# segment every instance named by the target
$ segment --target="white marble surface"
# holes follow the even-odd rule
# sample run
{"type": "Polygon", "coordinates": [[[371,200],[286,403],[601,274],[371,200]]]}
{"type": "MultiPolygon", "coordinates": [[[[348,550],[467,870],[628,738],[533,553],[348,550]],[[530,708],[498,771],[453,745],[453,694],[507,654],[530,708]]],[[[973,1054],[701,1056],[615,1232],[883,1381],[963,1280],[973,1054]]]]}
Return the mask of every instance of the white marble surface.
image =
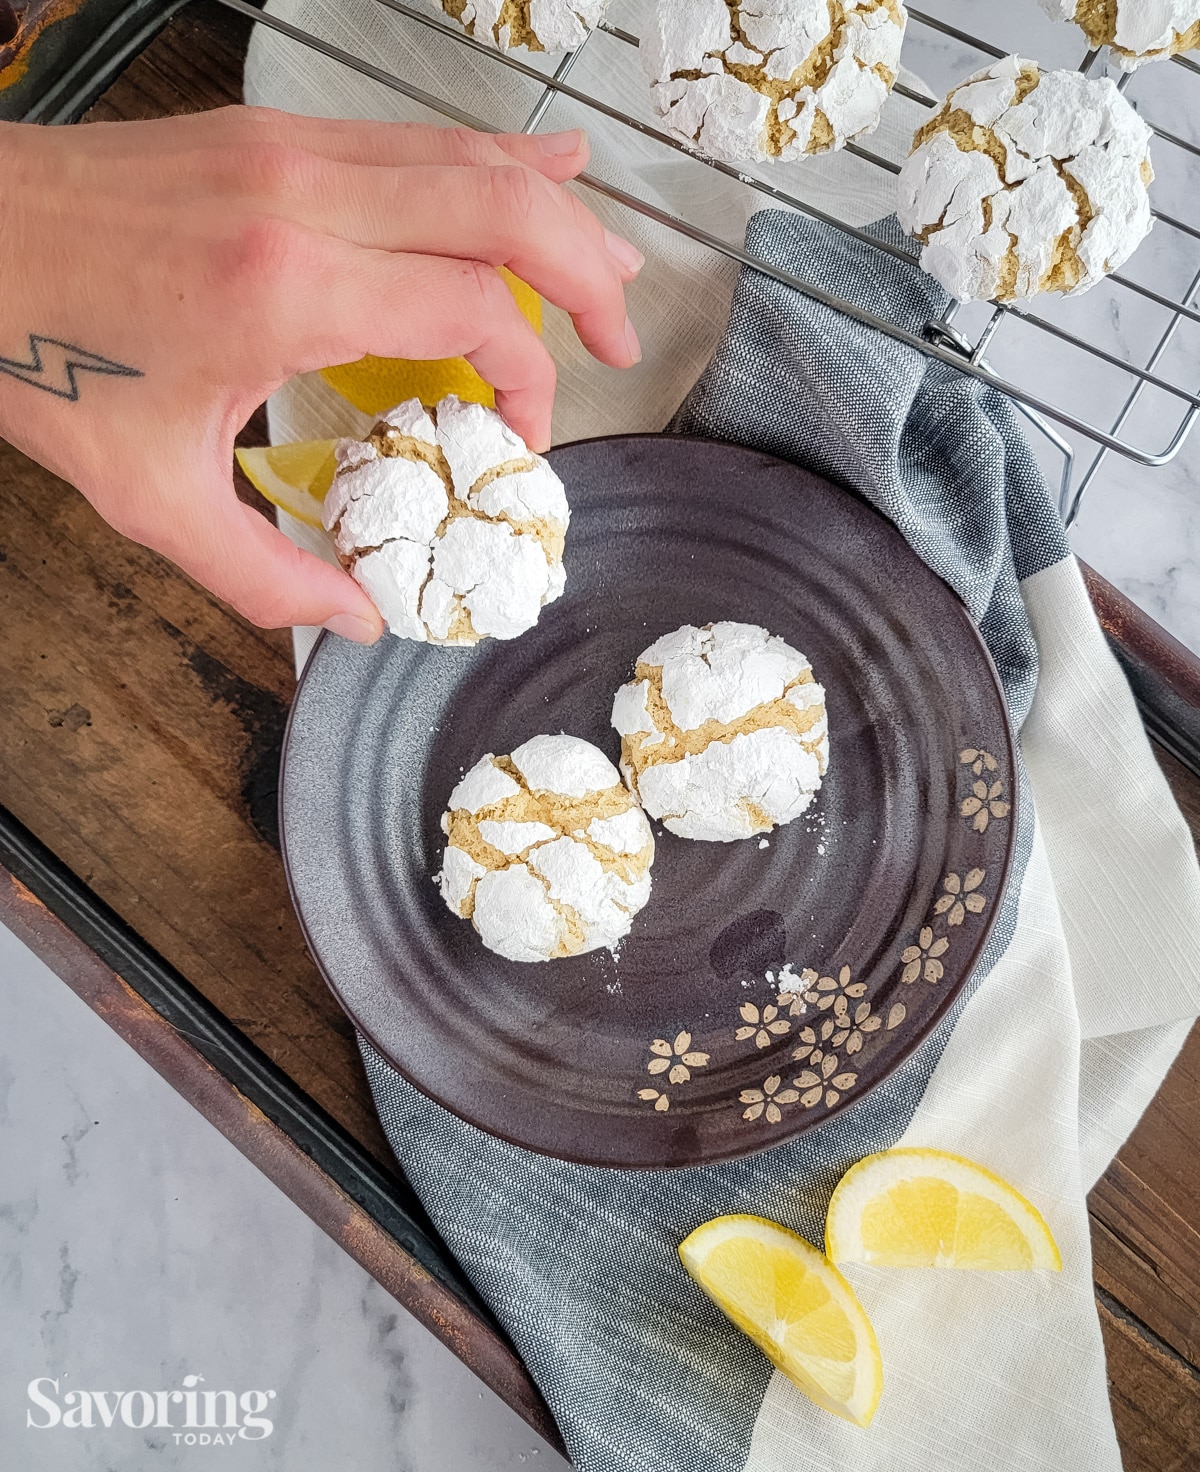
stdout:
{"type": "MultiPolygon", "coordinates": [[[[6,930],[0,927],[0,1468],[17,1472],[137,1472],[138,1468],[286,1468],[288,1472],[468,1472],[566,1467],[559,1458],[6,930]],[[189,1374],[205,1377],[198,1390],[275,1391],[262,1414],[274,1423],[269,1436],[227,1445],[176,1442],[174,1430],[115,1426],[28,1428],[27,1412],[43,1423],[51,1414],[28,1400],[27,1385],[38,1376],[59,1380],[58,1392],[42,1387],[63,1408],[67,1390],[175,1390],[189,1374]]],[[[187,1411],[183,1403],[167,1406],[177,1429],[187,1411]]],[[[131,1404],[131,1419],[141,1420],[141,1401],[131,1404]]]]}
{"type": "Polygon", "coordinates": [[[1071,538],[1074,550],[1195,652],[1200,652],[1200,431],[1173,464],[1154,470],[1110,459],[1089,492],[1071,538]]]}

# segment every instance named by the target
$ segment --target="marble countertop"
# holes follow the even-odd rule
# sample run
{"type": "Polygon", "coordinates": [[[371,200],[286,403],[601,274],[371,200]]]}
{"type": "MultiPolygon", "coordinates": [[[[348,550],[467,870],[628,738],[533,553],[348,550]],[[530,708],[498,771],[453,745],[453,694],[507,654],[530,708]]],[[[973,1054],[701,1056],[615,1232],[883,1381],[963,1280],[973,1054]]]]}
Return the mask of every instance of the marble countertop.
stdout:
{"type": "Polygon", "coordinates": [[[0,931],[0,1467],[27,1472],[134,1472],[140,1468],[286,1468],[288,1472],[494,1472],[517,1468],[561,1472],[567,1465],[177,1093],[7,930],[0,931]],[[186,1430],[187,1400],[165,1402],[169,1425],[140,1428],[142,1398],[131,1399],[127,1427],[115,1391],[235,1391],[238,1432],[223,1427],[227,1401],[218,1399],[220,1430],[186,1430]],[[99,1407],[91,1402],[92,1426],[66,1424],[83,1414],[70,1392],[103,1391],[116,1423],[105,1429],[99,1407]],[[41,1402],[27,1394],[36,1379],[41,1402]]]}
{"type": "Polygon", "coordinates": [[[1070,538],[1075,551],[1192,650],[1200,654],[1200,436],[1197,432],[1174,463],[1154,470],[1109,458],[1088,495],[1070,538]]]}

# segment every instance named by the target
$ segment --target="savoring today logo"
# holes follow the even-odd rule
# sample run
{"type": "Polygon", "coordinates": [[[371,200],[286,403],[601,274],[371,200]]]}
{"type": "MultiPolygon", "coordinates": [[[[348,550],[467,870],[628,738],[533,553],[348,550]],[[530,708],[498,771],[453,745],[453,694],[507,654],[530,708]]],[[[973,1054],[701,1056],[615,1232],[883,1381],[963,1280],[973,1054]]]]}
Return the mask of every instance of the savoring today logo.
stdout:
{"type": "Polygon", "coordinates": [[[182,1379],[180,1390],[60,1390],[60,1381],[46,1376],[29,1381],[26,1427],[37,1430],[70,1429],[111,1429],[120,1426],[135,1430],[170,1429],[176,1445],[231,1446],[238,1440],[251,1441],[267,1439],[275,1428],[272,1420],[262,1414],[276,1395],[276,1390],[198,1390],[205,1377],[191,1373],[182,1379]]]}

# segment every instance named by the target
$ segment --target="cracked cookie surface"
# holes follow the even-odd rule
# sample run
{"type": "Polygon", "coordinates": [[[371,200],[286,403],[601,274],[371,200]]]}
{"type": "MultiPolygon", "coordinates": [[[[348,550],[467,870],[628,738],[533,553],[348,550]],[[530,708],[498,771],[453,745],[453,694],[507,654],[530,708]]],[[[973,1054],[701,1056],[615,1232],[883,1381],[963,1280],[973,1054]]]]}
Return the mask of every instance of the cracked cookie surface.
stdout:
{"type": "Polygon", "coordinates": [[[715,158],[732,163],[798,158],[835,149],[874,129],[897,73],[907,13],[899,0],[660,0],[640,48],[656,106],[673,132],[715,158]]]}
{"type": "Polygon", "coordinates": [[[1149,129],[1109,79],[1089,79],[1074,71],[1041,72],[1034,62],[1010,55],[951,90],[941,108],[919,131],[899,177],[897,215],[904,229],[922,243],[921,265],[959,300],[1026,300],[1044,291],[1078,295],[1121,266],[1151,228],[1149,129]]]}
{"type": "Polygon", "coordinates": [[[441,825],[447,839],[438,881],[443,900],[458,917],[469,918],[487,948],[515,961],[545,961],[617,945],[649,898],[654,842],[648,820],[616,769],[600,750],[582,739],[562,734],[534,736],[507,756],[485,755],[464,775],[451,794],[441,825]]]}
{"type": "Polygon", "coordinates": [[[513,638],[535,625],[542,606],[560,596],[564,588],[563,546],[570,515],[563,485],[546,460],[532,453],[494,410],[448,396],[429,412],[414,398],[383,414],[365,440],[342,439],[336,447],[337,470],[324,504],[323,518],[342,563],[373,600],[394,635],[444,645],[473,644],[486,637],[513,638]]]}
{"type": "Polygon", "coordinates": [[[608,0],[439,0],[445,15],[459,23],[474,39],[504,51],[520,47],[535,51],[555,52],[578,49],[600,20],[608,0]]]}
{"type": "Polygon", "coordinates": [[[1149,61],[1165,58],[1200,47],[1200,0],[1084,0],[1039,0],[1042,7],[1052,18],[1077,23],[1092,48],[1107,46],[1112,57],[1123,70],[1130,71],[1149,61]]]}
{"type": "Polygon", "coordinates": [[[824,688],[815,681],[808,658],[759,626],[724,621],[699,628],[687,625],[657,640],[638,657],[634,680],[617,690],[611,722],[622,737],[621,770],[647,811],[680,837],[729,842],[764,833],[795,818],[808,807],[828,767],[829,745],[824,688]]]}

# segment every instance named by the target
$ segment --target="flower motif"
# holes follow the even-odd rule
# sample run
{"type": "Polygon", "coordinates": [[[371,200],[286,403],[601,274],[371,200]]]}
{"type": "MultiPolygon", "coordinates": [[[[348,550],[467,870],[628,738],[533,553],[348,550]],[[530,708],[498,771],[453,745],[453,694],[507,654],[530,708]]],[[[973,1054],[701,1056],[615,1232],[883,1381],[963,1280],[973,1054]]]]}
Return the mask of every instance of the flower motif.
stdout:
{"type": "Polygon", "coordinates": [[[861,1001],[852,1014],[828,1016],[814,1026],[802,1028],[798,1035],[800,1044],[791,1054],[795,1061],[819,1064],[828,1050],[845,1049],[846,1054],[854,1054],[861,1050],[867,1035],[879,1030],[883,1024],[881,1018],[872,1014],[871,1004],[861,1001]]]}
{"type": "MultiPolygon", "coordinates": [[[[807,1002],[814,1002],[819,1010],[831,1012],[818,1027],[816,1041],[836,1049],[845,1046],[847,1053],[854,1054],[862,1049],[865,1034],[878,1030],[882,1020],[872,1016],[871,1004],[859,1000],[866,991],[865,983],[851,981],[851,968],[843,965],[836,980],[831,977],[818,977],[804,997],[807,1002]],[[852,1008],[852,1001],[858,1004],[852,1008]]],[[[801,1043],[806,1043],[813,1029],[807,1028],[801,1032],[801,1043]]],[[[792,1055],[799,1061],[803,1061],[803,1049],[799,1049],[792,1055]]]]}
{"type": "Polygon", "coordinates": [[[758,1048],[765,1048],[769,1046],[773,1036],[783,1036],[791,1030],[791,1023],[779,1017],[779,1008],[769,1003],[761,1009],[751,1003],[745,1003],[739,1009],[739,1013],[746,1025],[736,1029],[735,1038],[740,1041],[753,1037],[758,1048]]]}
{"type": "Polygon", "coordinates": [[[967,748],[960,752],[960,763],[970,767],[975,777],[981,777],[984,771],[993,772],[998,771],[998,762],[992,754],[984,750],[967,748]]]}
{"type": "Polygon", "coordinates": [[[898,1026],[904,1019],[906,1015],[906,1009],[903,1003],[895,1003],[890,1007],[885,1027],[887,1030],[891,1030],[898,1026]]]}
{"type": "Polygon", "coordinates": [[[656,1112],[666,1112],[669,1108],[670,1100],[668,1095],[652,1088],[643,1088],[637,1093],[638,1098],[646,1102],[653,1101],[656,1112]]]}
{"type": "Polygon", "coordinates": [[[692,1034],[682,1030],[671,1043],[664,1039],[656,1039],[649,1045],[653,1056],[647,1065],[647,1072],[657,1075],[668,1071],[668,1082],[676,1085],[688,1082],[691,1077],[690,1069],[707,1066],[710,1054],[691,1050],[692,1034]]]}
{"type": "Polygon", "coordinates": [[[947,874],[943,882],[944,892],[937,900],[934,906],[934,915],[947,914],[946,924],[950,926],[962,925],[966,912],[979,915],[984,909],[988,900],[978,889],[984,879],[986,870],[976,868],[967,872],[962,878],[956,873],[947,874]]]}
{"type": "Polygon", "coordinates": [[[818,973],[806,968],[799,976],[804,988],[778,992],[776,1000],[779,1011],[793,1018],[805,1015],[808,1008],[802,992],[810,990],[818,982],[818,973]]]}
{"type": "Polygon", "coordinates": [[[973,818],[972,826],[975,832],[983,833],[987,829],[990,818],[1001,819],[1008,817],[1012,805],[1003,799],[1004,782],[997,780],[989,784],[981,778],[974,782],[971,795],[962,801],[960,811],[962,816],[973,818]]]}
{"type": "Polygon", "coordinates": [[[851,982],[851,969],[848,965],[841,968],[836,979],[830,976],[817,977],[815,973],[808,971],[802,973],[805,978],[814,978],[810,988],[802,995],[805,1002],[814,1004],[822,1011],[832,1008],[836,1016],[845,1016],[848,1012],[849,1000],[861,998],[866,990],[865,984],[851,982]]]}
{"type": "Polygon", "coordinates": [[[903,983],[912,983],[922,976],[928,983],[936,983],[943,977],[944,969],[940,958],[949,949],[949,940],[943,936],[935,939],[932,929],[927,926],[920,930],[917,944],[905,948],[901,956],[904,966],[901,979],[903,983]]]}
{"type": "Polygon", "coordinates": [[[740,1102],[748,1106],[743,1112],[743,1119],[753,1121],[765,1112],[768,1123],[779,1123],[782,1117],[779,1105],[794,1103],[799,1099],[799,1093],[791,1088],[778,1091],[782,1081],[780,1075],[772,1075],[765,1080],[761,1089],[744,1089],[739,1096],[740,1102]]]}
{"type": "Polygon", "coordinates": [[[836,1054],[830,1053],[811,1058],[811,1067],[802,1072],[792,1081],[795,1088],[800,1091],[799,1102],[803,1108],[812,1108],[823,1100],[828,1108],[838,1102],[842,1094],[857,1083],[857,1074],[849,1071],[839,1071],[839,1061],[836,1054]]]}
{"type": "Polygon", "coordinates": [[[860,1002],[853,1014],[844,1020],[850,1025],[842,1028],[834,1033],[831,1041],[834,1047],[843,1048],[847,1055],[853,1055],[862,1049],[865,1036],[878,1031],[882,1025],[882,1020],[878,1015],[873,1015],[871,1005],[866,1002],[860,1002]]]}

